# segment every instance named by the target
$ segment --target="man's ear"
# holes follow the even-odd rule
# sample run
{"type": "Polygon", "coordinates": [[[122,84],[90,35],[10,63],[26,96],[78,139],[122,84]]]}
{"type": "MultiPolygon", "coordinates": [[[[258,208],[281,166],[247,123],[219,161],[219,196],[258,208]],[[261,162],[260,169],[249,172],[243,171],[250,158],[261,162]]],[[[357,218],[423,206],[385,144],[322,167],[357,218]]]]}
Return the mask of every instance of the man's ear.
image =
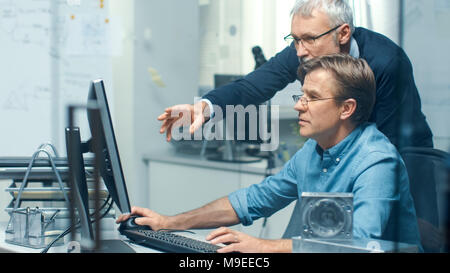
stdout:
{"type": "Polygon", "coordinates": [[[354,113],[356,111],[357,103],[355,99],[348,99],[344,101],[341,106],[341,114],[340,116],[341,120],[346,120],[350,118],[354,113]]]}
{"type": "Polygon", "coordinates": [[[340,45],[344,45],[348,43],[350,41],[351,37],[351,29],[349,25],[347,24],[343,24],[345,25],[341,26],[338,34],[338,41],[340,45]]]}

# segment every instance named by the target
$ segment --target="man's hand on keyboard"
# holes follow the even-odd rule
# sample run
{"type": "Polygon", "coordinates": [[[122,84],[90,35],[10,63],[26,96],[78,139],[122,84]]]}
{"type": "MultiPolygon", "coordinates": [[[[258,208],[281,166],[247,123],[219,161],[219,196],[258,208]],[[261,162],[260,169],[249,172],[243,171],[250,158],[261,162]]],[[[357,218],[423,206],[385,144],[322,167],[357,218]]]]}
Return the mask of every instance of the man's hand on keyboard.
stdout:
{"type": "Polygon", "coordinates": [[[156,230],[165,229],[169,227],[167,225],[168,221],[168,217],[157,213],[149,209],[137,207],[131,207],[131,214],[125,214],[121,215],[117,218],[116,223],[119,223],[127,220],[132,216],[138,216],[135,221],[136,224],[141,225],[147,225],[153,230],[158,231],[156,230]]]}
{"type": "Polygon", "coordinates": [[[235,252],[252,253],[260,253],[265,252],[266,242],[267,240],[260,239],[225,227],[221,227],[211,232],[206,238],[210,243],[214,244],[218,244],[222,243],[228,245],[218,250],[219,253],[235,252]]]}
{"type": "Polygon", "coordinates": [[[273,253],[277,252],[282,253],[288,253],[292,252],[292,240],[283,239],[277,240],[269,240],[257,238],[238,231],[233,230],[225,227],[221,227],[211,232],[206,238],[210,243],[214,244],[218,244],[222,243],[227,245],[216,251],[222,253],[232,252],[253,253],[273,253]]]}

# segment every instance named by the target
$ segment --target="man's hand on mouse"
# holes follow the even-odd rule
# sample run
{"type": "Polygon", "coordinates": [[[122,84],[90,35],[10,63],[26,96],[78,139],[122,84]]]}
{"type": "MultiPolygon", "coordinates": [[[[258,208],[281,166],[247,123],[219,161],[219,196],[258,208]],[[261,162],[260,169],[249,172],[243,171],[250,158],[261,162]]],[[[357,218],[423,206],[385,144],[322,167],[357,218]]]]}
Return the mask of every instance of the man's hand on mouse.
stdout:
{"type": "Polygon", "coordinates": [[[119,223],[127,220],[132,216],[139,216],[135,219],[135,223],[139,225],[147,225],[153,230],[168,229],[168,223],[169,217],[158,214],[151,210],[145,208],[135,207],[131,207],[131,214],[125,214],[121,215],[117,218],[116,223],[119,223]]]}

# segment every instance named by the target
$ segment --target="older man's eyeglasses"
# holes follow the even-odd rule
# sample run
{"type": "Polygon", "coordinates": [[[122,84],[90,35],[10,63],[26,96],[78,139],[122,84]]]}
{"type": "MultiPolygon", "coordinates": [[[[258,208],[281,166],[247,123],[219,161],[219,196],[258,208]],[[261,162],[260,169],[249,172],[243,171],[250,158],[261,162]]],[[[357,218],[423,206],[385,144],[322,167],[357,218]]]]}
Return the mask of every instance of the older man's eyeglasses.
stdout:
{"type": "Polygon", "coordinates": [[[293,95],[292,97],[295,103],[297,103],[299,100],[303,106],[306,107],[307,107],[309,102],[318,101],[334,99],[344,99],[341,97],[336,97],[322,98],[318,98],[306,99],[308,98],[304,97],[304,94],[300,94],[302,95],[293,95]]]}
{"type": "Polygon", "coordinates": [[[295,46],[297,46],[301,43],[305,48],[309,49],[314,46],[316,40],[336,30],[343,25],[339,25],[319,35],[315,36],[305,36],[301,38],[297,38],[292,36],[292,34],[290,34],[284,37],[284,39],[290,46],[293,41],[295,42],[295,46]]]}

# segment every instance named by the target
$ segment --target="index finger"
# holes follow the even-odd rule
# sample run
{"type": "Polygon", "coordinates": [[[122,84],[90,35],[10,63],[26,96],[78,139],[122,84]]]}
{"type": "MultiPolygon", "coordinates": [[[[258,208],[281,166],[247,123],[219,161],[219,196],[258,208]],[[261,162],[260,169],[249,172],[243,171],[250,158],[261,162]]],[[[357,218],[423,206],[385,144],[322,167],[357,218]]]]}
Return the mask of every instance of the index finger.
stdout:
{"type": "Polygon", "coordinates": [[[172,110],[172,109],[174,106],[170,107],[169,107],[164,110],[164,114],[163,112],[160,116],[159,115],[157,119],[159,120],[163,120],[169,118],[170,118],[170,117],[172,110]]]}
{"type": "Polygon", "coordinates": [[[132,207],[131,209],[131,213],[132,215],[143,216],[147,216],[151,215],[152,211],[148,209],[139,207],[132,207]]]}
{"type": "Polygon", "coordinates": [[[131,214],[127,213],[125,214],[120,215],[116,220],[116,223],[119,223],[124,221],[130,218],[131,216],[131,214]]]}
{"type": "Polygon", "coordinates": [[[232,233],[231,230],[231,229],[225,227],[221,227],[213,231],[209,234],[207,235],[206,240],[210,241],[217,237],[228,233],[232,233]]]}
{"type": "Polygon", "coordinates": [[[170,114],[167,112],[164,113],[159,116],[158,116],[157,120],[161,120],[160,121],[170,118],[170,114]]]}

